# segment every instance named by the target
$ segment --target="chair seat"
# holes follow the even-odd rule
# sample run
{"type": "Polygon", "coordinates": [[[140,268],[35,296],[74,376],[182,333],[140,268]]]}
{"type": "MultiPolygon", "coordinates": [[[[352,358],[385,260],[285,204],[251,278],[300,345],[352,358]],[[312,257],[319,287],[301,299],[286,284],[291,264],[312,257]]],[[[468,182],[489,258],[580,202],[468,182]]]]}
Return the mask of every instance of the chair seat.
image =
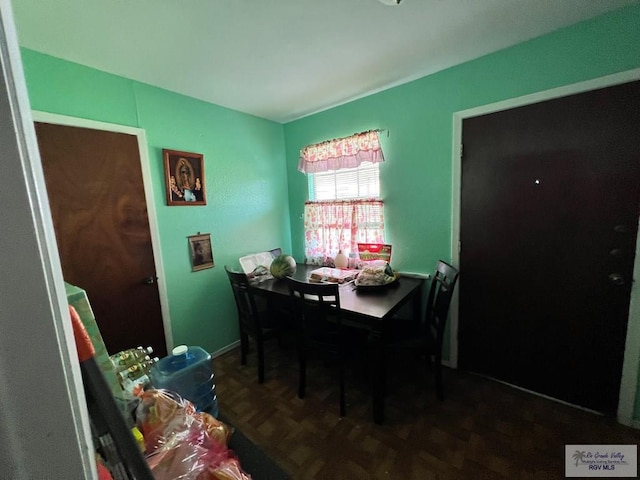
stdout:
{"type": "Polygon", "coordinates": [[[259,316],[259,323],[260,327],[264,333],[278,330],[282,327],[280,320],[275,316],[268,310],[261,310],[255,313],[258,318],[259,316]]]}
{"type": "Polygon", "coordinates": [[[423,326],[419,321],[396,316],[394,316],[388,326],[388,332],[385,332],[391,339],[407,337],[413,335],[421,335],[424,333],[423,326]]]}
{"type": "Polygon", "coordinates": [[[245,326],[249,331],[250,334],[255,328],[260,328],[263,334],[267,334],[279,330],[281,327],[281,322],[277,315],[270,308],[269,304],[262,298],[258,296],[254,296],[253,299],[254,308],[251,314],[255,321],[256,322],[251,322],[245,326]]]}
{"type": "Polygon", "coordinates": [[[403,332],[396,334],[392,334],[390,339],[386,343],[386,348],[395,350],[412,349],[422,349],[433,353],[433,348],[435,344],[435,341],[432,336],[421,331],[418,331],[413,333],[403,332]]]}
{"type": "Polygon", "coordinates": [[[393,345],[399,342],[411,341],[413,339],[418,339],[423,340],[432,336],[425,327],[425,325],[418,320],[406,318],[398,316],[394,316],[387,326],[384,337],[389,345],[393,345]]]}

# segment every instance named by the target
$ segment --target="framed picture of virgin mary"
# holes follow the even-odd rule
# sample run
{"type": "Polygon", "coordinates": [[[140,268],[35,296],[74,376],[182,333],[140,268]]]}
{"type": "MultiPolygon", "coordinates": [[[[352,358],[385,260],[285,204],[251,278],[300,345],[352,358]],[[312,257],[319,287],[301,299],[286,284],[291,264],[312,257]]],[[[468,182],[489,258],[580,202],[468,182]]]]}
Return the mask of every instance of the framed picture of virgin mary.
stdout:
{"type": "Polygon", "coordinates": [[[163,149],[166,189],[167,205],[172,206],[206,205],[204,163],[204,159],[202,154],[192,153],[174,150],[163,149]]]}

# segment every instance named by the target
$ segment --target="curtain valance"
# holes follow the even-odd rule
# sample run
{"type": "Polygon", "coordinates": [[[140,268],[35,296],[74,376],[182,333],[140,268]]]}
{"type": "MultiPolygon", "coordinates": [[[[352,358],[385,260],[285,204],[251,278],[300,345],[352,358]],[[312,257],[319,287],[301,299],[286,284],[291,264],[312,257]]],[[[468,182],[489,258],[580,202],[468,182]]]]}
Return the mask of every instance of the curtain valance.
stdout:
{"type": "Polygon", "coordinates": [[[365,162],[379,163],[385,160],[380,143],[378,130],[371,130],[346,137],[327,141],[307,146],[301,150],[300,155],[298,170],[304,173],[314,173],[345,168],[354,168],[365,162]]]}

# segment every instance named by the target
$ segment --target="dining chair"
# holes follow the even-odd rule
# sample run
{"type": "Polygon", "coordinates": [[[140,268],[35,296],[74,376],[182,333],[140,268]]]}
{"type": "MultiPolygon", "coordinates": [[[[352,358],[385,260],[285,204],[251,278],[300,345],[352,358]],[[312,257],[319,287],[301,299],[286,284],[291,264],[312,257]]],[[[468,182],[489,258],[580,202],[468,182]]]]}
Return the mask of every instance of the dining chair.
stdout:
{"type": "Polygon", "coordinates": [[[232,289],[237,309],[240,333],[241,353],[241,365],[246,365],[249,348],[249,337],[253,338],[256,344],[258,361],[258,383],[263,383],[265,378],[264,351],[264,341],[273,336],[280,336],[280,323],[270,315],[266,302],[259,298],[255,298],[250,288],[248,276],[244,273],[234,271],[225,265],[225,270],[229,279],[232,289]]]}
{"type": "Polygon", "coordinates": [[[339,286],[333,283],[308,283],[287,277],[290,295],[293,299],[295,319],[296,323],[299,365],[299,378],[298,395],[301,399],[305,397],[306,389],[306,378],[307,356],[312,350],[317,352],[326,360],[337,361],[339,373],[339,390],[340,412],[341,417],[346,415],[346,410],[344,360],[344,346],[342,314],[340,303],[339,286]]]}
{"type": "Polygon", "coordinates": [[[385,351],[397,354],[407,351],[417,351],[425,355],[428,364],[433,360],[437,398],[442,401],[444,397],[442,371],[442,350],[444,333],[452,297],[459,275],[459,270],[439,259],[430,286],[427,301],[426,312],[424,318],[418,320],[394,319],[393,325],[389,325],[388,340],[385,344],[385,351]]]}

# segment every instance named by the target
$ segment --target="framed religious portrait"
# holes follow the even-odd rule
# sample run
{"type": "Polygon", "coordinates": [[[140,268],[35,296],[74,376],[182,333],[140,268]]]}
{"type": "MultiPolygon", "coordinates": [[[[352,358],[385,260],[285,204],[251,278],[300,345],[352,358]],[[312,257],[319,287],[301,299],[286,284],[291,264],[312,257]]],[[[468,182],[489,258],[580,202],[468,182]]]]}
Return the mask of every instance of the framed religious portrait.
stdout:
{"type": "Polygon", "coordinates": [[[206,205],[204,163],[204,159],[202,154],[192,153],[174,150],[163,149],[164,164],[167,205],[172,206],[206,205]]]}
{"type": "Polygon", "coordinates": [[[188,236],[189,250],[191,260],[192,272],[214,267],[213,253],[210,236],[210,234],[200,234],[196,235],[188,236]]]}

